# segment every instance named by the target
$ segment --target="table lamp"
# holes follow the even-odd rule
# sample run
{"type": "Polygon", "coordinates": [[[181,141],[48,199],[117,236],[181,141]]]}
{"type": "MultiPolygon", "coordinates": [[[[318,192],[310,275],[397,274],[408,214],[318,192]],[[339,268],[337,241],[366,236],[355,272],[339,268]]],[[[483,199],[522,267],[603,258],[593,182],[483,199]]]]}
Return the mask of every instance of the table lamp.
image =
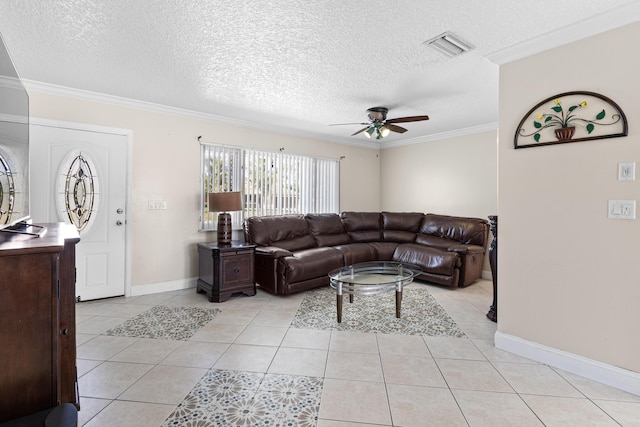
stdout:
{"type": "Polygon", "coordinates": [[[227,212],[242,210],[241,192],[220,192],[218,193],[208,193],[208,202],[209,212],[219,212],[217,230],[218,237],[217,238],[219,245],[229,245],[232,240],[232,224],[231,215],[227,212]]]}

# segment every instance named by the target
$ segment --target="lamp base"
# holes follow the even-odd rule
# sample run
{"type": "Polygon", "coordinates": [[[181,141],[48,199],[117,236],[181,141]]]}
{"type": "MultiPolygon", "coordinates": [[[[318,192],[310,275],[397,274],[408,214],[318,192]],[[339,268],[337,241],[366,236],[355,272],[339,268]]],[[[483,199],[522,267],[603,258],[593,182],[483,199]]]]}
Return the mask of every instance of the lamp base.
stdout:
{"type": "Polygon", "coordinates": [[[218,219],[217,236],[217,240],[219,245],[230,245],[232,240],[232,222],[231,215],[225,212],[223,213],[219,213],[218,219]]]}

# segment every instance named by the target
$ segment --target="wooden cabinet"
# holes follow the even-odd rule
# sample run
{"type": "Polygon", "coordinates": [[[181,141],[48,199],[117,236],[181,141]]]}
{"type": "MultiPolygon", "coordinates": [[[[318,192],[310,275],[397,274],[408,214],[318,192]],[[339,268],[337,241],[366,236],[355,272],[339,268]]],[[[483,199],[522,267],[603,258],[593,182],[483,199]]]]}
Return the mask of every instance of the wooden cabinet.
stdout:
{"type": "Polygon", "coordinates": [[[256,292],[254,277],[254,257],[255,245],[239,242],[233,242],[229,245],[219,245],[215,243],[202,243],[198,245],[199,263],[199,278],[197,284],[197,292],[205,292],[211,302],[222,302],[229,298],[233,293],[241,292],[252,297],[256,292]]]}
{"type": "Polygon", "coordinates": [[[74,226],[62,224],[43,224],[48,230],[42,237],[36,237],[0,232],[0,344],[0,422],[8,420],[55,406],[60,403],[73,403],[79,407],[76,368],[75,306],[75,246],[80,239],[74,226]]]}

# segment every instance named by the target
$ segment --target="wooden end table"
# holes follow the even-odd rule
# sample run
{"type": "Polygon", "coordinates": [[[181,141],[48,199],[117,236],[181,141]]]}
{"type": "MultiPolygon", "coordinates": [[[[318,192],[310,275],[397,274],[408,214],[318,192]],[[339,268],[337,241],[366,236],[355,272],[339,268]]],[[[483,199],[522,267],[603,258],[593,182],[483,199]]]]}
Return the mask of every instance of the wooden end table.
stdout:
{"type": "Polygon", "coordinates": [[[199,277],[196,292],[206,292],[210,302],[222,302],[227,300],[232,294],[241,292],[246,295],[251,296],[255,295],[256,289],[254,278],[254,257],[255,245],[239,242],[233,242],[227,245],[223,245],[216,243],[198,243],[199,267],[199,277]]]}

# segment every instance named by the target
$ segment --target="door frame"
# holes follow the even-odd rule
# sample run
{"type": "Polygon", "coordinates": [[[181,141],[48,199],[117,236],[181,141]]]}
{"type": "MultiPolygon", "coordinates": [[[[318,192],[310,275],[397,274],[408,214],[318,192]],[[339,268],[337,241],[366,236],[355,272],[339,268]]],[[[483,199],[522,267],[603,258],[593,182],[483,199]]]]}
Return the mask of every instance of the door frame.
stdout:
{"type": "Polygon", "coordinates": [[[126,137],[126,193],[125,198],[126,202],[125,221],[126,226],[125,233],[125,297],[131,296],[132,238],[133,221],[131,220],[132,216],[130,210],[133,206],[131,181],[132,177],[133,132],[131,129],[109,127],[66,121],[29,117],[29,125],[50,127],[82,131],[102,133],[122,136],[126,137]]]}

